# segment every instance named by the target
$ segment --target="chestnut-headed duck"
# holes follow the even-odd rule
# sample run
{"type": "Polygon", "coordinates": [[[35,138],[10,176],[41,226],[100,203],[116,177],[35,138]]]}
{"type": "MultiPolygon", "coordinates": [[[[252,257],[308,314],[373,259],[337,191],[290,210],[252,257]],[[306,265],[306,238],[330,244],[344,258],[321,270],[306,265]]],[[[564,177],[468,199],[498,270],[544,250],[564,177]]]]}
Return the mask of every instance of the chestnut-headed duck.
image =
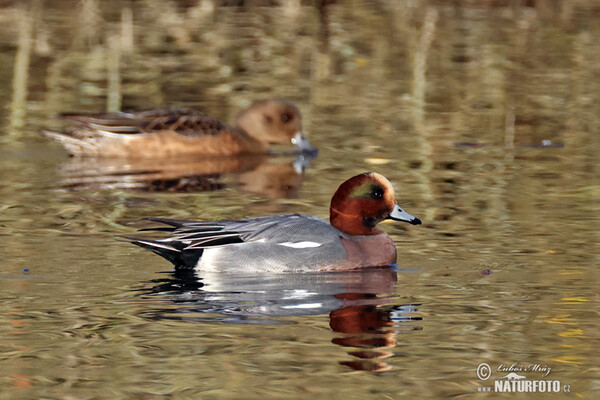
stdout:
{"type": "Polygon", "coordinates": [[[420,220],[405,211],[396,204],[394,190],[390,182],[379,173],[367,172],[353,177],[341,184],[333,196],[330,207],[330,223],[318,217],[297,214],[262,217],[240,220],[225,220],[209,222],[201,222],[153,218],[148,219],[168,226],[148,230],[169,231],[171,236],[156,240],[133,237],[126,237],[132,243],[157,253],[175,265],[176,269],[195,269],[200,272],[299,272],[345,270],[392,265],[396,263],[396,249],[391,236],[375,227],[380,222],[387,219],[406,222],[415,225],[421,224],[420,220]]]}
{"type": "Polygon", "coordinates": [[[284,99],[270,99],[256,102],[238,114],[235,125],[232,129],[219,120],[196,111],[175,109],[152,109],[143,111],[100,114],[66,114],[61,117],[77,124],[63,133],[43,131],[44,134],[57,140],[73,155],[88,155],[106,157],[137,158],[160,158],[201,155],[225,156],[229,155],[267,153],[271,144],[293,144],[298,151],[316,153],[316,148],[309,143],[302,130],[301,114],[296,106],[284,99]]]}

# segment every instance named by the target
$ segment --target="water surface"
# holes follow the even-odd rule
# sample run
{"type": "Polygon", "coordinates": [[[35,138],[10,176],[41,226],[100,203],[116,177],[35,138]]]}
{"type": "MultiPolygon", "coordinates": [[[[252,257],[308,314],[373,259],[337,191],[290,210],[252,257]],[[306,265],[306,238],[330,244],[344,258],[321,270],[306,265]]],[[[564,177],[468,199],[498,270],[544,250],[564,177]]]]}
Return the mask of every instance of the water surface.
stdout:
{"type": "MultiPolygon", "coordinates": [[[[341,1],[322,10],[290,0],[285,7],[211,7],[212,2],[90,1],[7,6],[0,10],[0,30],[3,98],[0,161],[0,310],[1,398],[215,398],[348,398],[353,399],[493,397],[476,391],[506,373],[494,371],[492,381],[479,381],[475,371],[479,363],[551,367],[548,377],[570,386],[571,393],[555,397],[594,398],[598,395],[598,290],[600,186],[598,166],[600,67],[598,9],[594,2],[536,1],[534,6],[489,1],[487,6],[430,2],[428,6],[406,1],[341,1]],[[237,218],[295,212],[327,217],[330,197],[341,181],[366,170],[378,171],[393,181],[399,203],[424,222],[423,227],[383,223],[398,247],[398,267],[358,273],[280,276],[174,276],[167,261],[115,238],[135,233],[143,216],[195,219],[237,218]],[[299,168],[293,156],[214,164],[170,165],[141,183],[136,178],[149,166],[73,159],[39,133],[42,128],[61,128],[53,118],[58,112],[142,108],[162,105],[199,108],[231,123],[235,113],[255,99],[281,95],[299,104],[311,142],[320,148],[320,156],[299,168]]],[[[521,394],[517,398],[545,398],[543,394],[521,394]]],[[[529,379],[540,378],[540,373],[526,372],[529,379]]]]}

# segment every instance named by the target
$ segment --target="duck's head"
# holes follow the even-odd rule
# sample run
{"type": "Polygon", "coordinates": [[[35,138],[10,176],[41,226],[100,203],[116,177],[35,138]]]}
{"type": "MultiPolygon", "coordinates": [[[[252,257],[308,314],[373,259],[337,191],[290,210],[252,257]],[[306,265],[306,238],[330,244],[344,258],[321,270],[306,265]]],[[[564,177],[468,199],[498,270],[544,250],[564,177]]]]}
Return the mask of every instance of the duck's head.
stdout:
{"type": "Polygon", "coordinates": [[[298,151],[314,153],[318,150],[308,142],[302,130],[302,118],[300,112],[296,106],[286,100],[280,99],[269,99],[254,103],[238,115],[236,121],[237,126],[253,138],[267,145],[291,144],[295,146],[298,151]]]}
{"type": "Polygon", "coordinates": [[[390,182],[382,175],[374,172],[368,172],[353,177],[342,183],[333,196],[330,208],[330,221],[331,225],[343,232],[352,235],[373,235],[381,232],[375,227],[378,223],[386,219],[408,222],[413,225],[421,224],[420,220],[405,211],[397,205],[394,190],[390,182]]]}

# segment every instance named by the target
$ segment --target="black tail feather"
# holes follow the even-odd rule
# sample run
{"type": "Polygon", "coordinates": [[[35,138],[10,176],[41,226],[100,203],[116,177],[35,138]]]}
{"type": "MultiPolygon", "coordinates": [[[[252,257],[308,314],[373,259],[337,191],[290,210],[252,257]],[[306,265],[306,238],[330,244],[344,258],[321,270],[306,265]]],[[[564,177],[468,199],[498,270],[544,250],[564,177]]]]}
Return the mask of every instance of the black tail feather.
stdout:
{"type": "Polygon", "coordinates": [[[184,245],[180,243],[171,243],[173,244],[154,240],[150,240],[132,237],[122,237],[131,241],[131,243],[151,251],[161,256],[173,264],[176,269],[191,269],[195,268],[203,252],[203,249],[198,249],[182,251],[184,245]]]}

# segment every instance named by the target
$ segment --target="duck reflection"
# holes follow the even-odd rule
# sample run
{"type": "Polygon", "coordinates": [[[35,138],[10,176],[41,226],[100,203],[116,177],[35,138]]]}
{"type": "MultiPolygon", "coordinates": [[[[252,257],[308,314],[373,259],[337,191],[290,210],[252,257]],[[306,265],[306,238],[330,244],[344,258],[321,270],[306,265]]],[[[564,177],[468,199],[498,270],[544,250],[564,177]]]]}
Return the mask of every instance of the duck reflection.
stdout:
{"type": "Polygon", "coordinates": [[[279,156],[253,155],[222,157],[206,157],[201,160],[189,158],[133,159],[74,157],[62,167],[61,187],[72,189],[116,189],[149,192],[198,192],[222,190],[229,185],[236,186],[243,190],[261,195],[267,198],[296,198],[304,178],[304,173],[315,156],[310,154],[298,154],[294,156],[279,156]]]}
{"type": "MultiPolygon", "coordinates": [[[[362,350],[348,352],[354,359],[340,363],[356,370],[362,370],[376,372],[387,370],[391,368],[387,363],[380,361],[394,354],[383,349],[395,347],[397,343],[396,339],[397,329],[402,327],[399,323],[421,320],[421,318],[407,315],[417,311],[417,305],[397,305],[385,304],[377,306],[372,304],[360,304],[341,308],[330,312],[330,326],[334,332],[344,333],[344,336],[334,338],[331,342],[344,347],[354,347],[362,350]]],[[[369,294],[348,294],[340,296],[348,296],[354,301],[368,299],[369,294]]],[[[418,328],[409,326],[405,326],[405,328],[418,330],[418,328]]]]}
{"type": "Polygon", "coordinates": [[[329,325],[336,336],[331,340],[334,344],[352,349],[347,353],[350,359],[339,363],[356,370],[385,371],[392,367],[383,361],[394,354],[387,349],[395,347],[398,329],[420,329],[411,325],[422,318],[413,316],[417,305],[394,305],[393,289],[397,279],[397,270],[389,268],[373,268],[366,271],[350,271],[330,273],[282,274],[227,274],[221,273],[205,274],[200,278],[192,272],[177,271],[167,278],[150,281],[153,288],[143,290],[144,296],[167,296],[171,303],[163,308],[152,310],[150,318],[195,321],[213,321],[250,324],[283,324],[292,323],[287,317],[329,314],[329,325]]]}

